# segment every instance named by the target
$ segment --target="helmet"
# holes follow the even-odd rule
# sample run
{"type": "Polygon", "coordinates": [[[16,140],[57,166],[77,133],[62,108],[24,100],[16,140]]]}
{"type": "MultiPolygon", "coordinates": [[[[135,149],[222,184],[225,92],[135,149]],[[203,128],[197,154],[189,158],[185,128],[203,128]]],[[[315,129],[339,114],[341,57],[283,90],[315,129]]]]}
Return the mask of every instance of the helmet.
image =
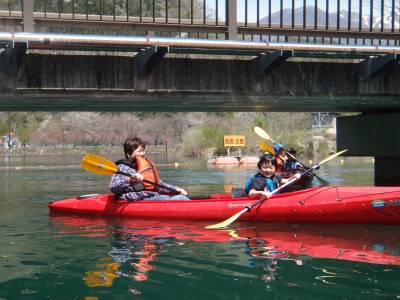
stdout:
{"type": "Polygon", "coordinates": [[[280,143],[278,143],[274,145],[274,149],[275,151],[279,151],[280,149],[284,148],[282,144],[280,143]]]}

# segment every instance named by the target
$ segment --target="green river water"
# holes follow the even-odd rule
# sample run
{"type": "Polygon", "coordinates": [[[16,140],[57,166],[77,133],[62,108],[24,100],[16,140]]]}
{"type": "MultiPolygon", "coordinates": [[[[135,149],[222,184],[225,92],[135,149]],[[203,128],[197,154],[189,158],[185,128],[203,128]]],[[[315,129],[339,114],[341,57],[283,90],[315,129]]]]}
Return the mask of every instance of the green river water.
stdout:
{"type": "MultiPolygon", "coordinates": [[[[92,174],[79,168],[83,155],[2,155],[0,159],[0,206],[0,299],[228,299],[400,299],[400,226],[287,224],[233,223],[228,230],[204,230],[205,222],[107,219],[49,215],[48,202],[84,194],[108,192],[109,176],[92,174]]],[[[257,171],[255,166],[214,167],[191,161],[180,161],[177,167],[172,160],[169,164],[161,164],[158,158],[149,156],[158,162],[162,180],[184,187],[191,194],[220,193],[236,185],[242,185],[257,171]]],[[[334,185],[373,185],[373,162],[369,159],[339,157],[322,166],[317,174],[334,185]]],[[[119,157],[104,156],[113,160],[119,157]]]]}

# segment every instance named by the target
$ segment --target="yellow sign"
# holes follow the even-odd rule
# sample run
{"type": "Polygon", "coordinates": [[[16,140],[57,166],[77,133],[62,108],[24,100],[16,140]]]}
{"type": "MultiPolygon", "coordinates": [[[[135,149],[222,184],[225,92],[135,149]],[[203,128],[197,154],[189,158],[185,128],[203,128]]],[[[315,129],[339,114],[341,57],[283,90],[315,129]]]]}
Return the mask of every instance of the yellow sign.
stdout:
{"type": "Polygon", "coordinates": [[[224,147],[239,146],[237,147],[244,146],[245,146],[245,136],[243,135],[225,135],[224,138],[224,147]]]}

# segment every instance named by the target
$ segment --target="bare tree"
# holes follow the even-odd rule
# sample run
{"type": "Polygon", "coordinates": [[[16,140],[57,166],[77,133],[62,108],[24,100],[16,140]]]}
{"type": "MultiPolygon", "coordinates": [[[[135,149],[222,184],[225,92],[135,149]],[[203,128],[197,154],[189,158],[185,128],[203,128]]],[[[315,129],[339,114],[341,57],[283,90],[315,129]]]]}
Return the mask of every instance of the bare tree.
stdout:
{"type": "Polygon", "coordinates": [[[98,129],[101,122],[100,118],[101,114],[97,112],[67,112],[62,115],[61,120],[61,124],[63,124],[63,130],[68,131],[66,132],[74,131],[79,134],[73,136],[78,137],[77,141],[81,142],[90,141],[93,146],[93,144],[97,135],[99,134],[98,129]]]}

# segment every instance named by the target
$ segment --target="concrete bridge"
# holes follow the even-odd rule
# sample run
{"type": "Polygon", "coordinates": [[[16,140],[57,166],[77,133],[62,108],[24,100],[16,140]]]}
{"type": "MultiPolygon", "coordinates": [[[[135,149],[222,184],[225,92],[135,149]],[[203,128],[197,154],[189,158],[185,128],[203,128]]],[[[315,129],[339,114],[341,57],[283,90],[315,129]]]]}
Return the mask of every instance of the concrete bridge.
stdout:
{"type": "MultiPolygon", "coordinates": [[[[319,29],[317,24],[312,29],[276,28],[270,24],[267,29],[242,27],[228,17],[233,14],[227,1],[226,37],[235,36],[239,31],[281,33],[286,35],[284,42],[261,39],[253,40],[184,38],[145,36],[122,36],[34,33],[34,23],[55,21],[41,19],[29,7],[30,1],[24,1],[24,10],[30,12],[23,15],[24,32],[0,32],[0,110],[9,111],[223,111],[249,111],[360,112],[356,117],[339,117],[337,121],[338,138],[337,149],[348,149],[347,156],[375,156],[375,185],[400,185],[399,161],[400,151],[400,136],[391,131],[399,124],[400,104],[399,29],[393,25],[391,29],[370,30],[366,32],[360,27],[357,32],[340,30],[332,31],[319,29]],[[315,43],[289,42],[301,31],[302,36],[310,37],[331,35],[331,40],[338,38],[339,43],[315,43]],[[339,42],[347,35],[346,43],[339,42]],[[360,39],[364,41],[361,45],[356,42],[360,39]],[[349,42],[355,35],[355,42],[349,42]]],[[[196,30],[188,25],[184,30],[196,30]]],[[[203,29],[211,27],[204,24],[203,29]]]]}

